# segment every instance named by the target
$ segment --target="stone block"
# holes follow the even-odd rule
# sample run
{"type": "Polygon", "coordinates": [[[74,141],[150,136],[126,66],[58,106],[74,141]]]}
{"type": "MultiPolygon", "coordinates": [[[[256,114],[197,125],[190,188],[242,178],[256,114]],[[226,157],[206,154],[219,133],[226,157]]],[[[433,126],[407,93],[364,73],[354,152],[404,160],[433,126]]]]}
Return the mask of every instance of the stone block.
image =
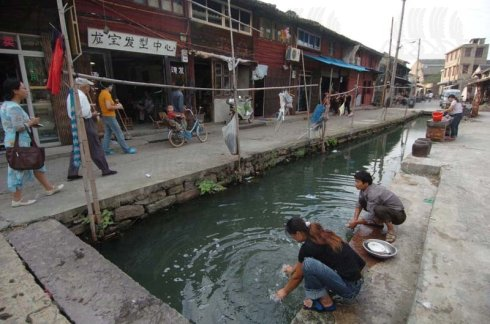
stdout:
{"type": "Polygon", "coordinates": [[[166,192],[162,189],[161,191],[151,193],[148,195],[143,197],[141,196],[137,197],[142,199],[139,199],[133,204],[138,205],[147,205],[152,204],[166,197],[167,196],[166,192]]]}
{"type": "Polygon", "coordinates": [[[141,205],[125,205],[127,206],[122,206],[114,210],[114,219],[116,222],[120,222],[127,219],[136,218],[142,216],[145,212],[144,207],[141,205]]]}
{"type": "Polygon", "coordinates": [[[168,196],[161,200],[153,204],[147,205],[146,208],[147,213],[151,214],[157,211],[167,207],[175,203],[176,201],[176,196],[174,195],[170,196],[168,196]]]}
{"type": "Polygon", "coordinates": [[[89,224],[81,223],[70,227],[69,226],[70,231],[76,235],[80,235],[89,230],[89,224]]]}
{"type": "Polygon", "coordinates": [[[184,191],[196,190],[196,186],[193,181],[185,181],[184,184],[184,191]]]}
{"type": "Polygon", "coordinates": [[[175,195],[180,193],[184,191],[184,187],[183,184],[178,184],[180,185],[176,185],[168,189],[168,195],[175,195]]]}
{"type": "Polygon", "coordinates": [[[178,203],[182,203],[195,198],[199,196],[200,194],[200,192],[197,188],[192,190],[186,191],[181,193],[176,196],[176,202],[178,203]]]}

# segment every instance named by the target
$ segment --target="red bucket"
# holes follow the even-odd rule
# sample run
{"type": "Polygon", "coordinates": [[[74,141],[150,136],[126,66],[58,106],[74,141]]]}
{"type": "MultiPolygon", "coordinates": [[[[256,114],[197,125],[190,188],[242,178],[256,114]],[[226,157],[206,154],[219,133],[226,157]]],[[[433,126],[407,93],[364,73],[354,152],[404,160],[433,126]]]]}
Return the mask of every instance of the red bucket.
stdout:
{"type": "Polygon", "coordinates": [[[438,122],[442,120],[443,114],[444,113],[440,111],[436,111],[432,113],[432,117],[434,122],[438,122]]]}

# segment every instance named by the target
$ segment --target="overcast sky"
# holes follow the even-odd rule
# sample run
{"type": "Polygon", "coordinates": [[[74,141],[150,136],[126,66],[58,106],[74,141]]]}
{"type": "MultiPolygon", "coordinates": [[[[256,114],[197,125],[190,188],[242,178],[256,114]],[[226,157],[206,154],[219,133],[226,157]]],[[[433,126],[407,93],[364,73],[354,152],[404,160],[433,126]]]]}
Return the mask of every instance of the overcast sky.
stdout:
{"type": "MultiPolygon", "coordinates": [[[[490,0],[406,0],[401,39],[402,48],[400,49],[399,58],[408,61],[410,65],[417,59],[417,39],[421,38],[420,59],[444,59],[444,54],[474,38],[486,38],[486,43],[490,43],[490,0]]],[[[260,0],[265,2],[274,4],[282,11],[292,10],[302,17],[319,22],[324,26],[380,52],[388,52],[389,46],[391,19],[394,18],[394,24],[392,54],[394,56],[402,8],[402,0],[377,0],[373,1],[361,0],[302,0],[260,0]]]]}

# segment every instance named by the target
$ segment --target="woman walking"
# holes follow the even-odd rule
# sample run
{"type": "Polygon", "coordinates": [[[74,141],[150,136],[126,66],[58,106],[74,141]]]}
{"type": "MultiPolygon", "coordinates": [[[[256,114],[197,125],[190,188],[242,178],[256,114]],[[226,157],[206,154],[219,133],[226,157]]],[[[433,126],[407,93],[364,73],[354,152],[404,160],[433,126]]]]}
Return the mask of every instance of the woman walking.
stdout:
{"type": "Polygon", "coordinates": [[[305,293],[304,308],[321,312],[328,312],[336,310],[336,306],[332,297],[349,300],[353,299],[359,292],[363,282],[361,271],[365,265],[365,261],[345,242],[333,232],[323,228],[319,223],[309,223],[298,217],[293,217],[286,223],[286,232],[296,241],[302,243],[298,256],[298,261],[295,266],[286,266],[283,270],[289,277],[288,283],[275,294],[278,299],[282,300],[298,286],[304,277],[305,281],[305,293]]]}
{"type": "MultiPolygon", "coordinates": [[[[19,132],[19,146],[28,148],[31,144],[31,139],[28,132],[28,129],[39,124],[39,117],[30,118],[20,105],[21,102],[26,99],[28,95],[28,91],[24,84],[18,80],[14,79],[8,79],[3,83],[4,97],[4,102],[0,109],[0,116],[5,134],[4,147],[14,147],[16,132],[19,132]]],[[[30,205],[36,202],[36,200],[22,200],[22,189],[25,182],[32,180],[33,175],[40,183],[48,196],[52,195],[63,189],[64,184],[54,185],[49,182],[45,174],[46,170],[45,166],[35,170],[25,170],[23,171],[15,170],[8,166],[8,171],[7,180],[8,190],[12,192],[12,199],[11,206],[16,207],[30,205]]]]}

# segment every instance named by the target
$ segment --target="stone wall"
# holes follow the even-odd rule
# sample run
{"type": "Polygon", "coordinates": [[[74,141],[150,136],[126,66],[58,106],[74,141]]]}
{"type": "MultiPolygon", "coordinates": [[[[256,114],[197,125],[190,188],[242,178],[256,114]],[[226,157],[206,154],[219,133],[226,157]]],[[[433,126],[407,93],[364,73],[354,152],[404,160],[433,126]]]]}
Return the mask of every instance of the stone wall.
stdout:
{"type": "MultiPolygon", "coordinates": [[[[266,170],[278,165],[321,152],[321,140],[305,140],[269,151],[255,154],[241,159],[241,173],[238,172],[238,162],[225,164],[221,166],[199,171],[183,177],[173,179],[100,201],[100,209],[111,211],[113,224],[108,225],[103,232],[107,236],[114,235],[117,231],[126,229],[132,225],[138,220],[170,207],[175,204],[180,204],[198,197],[201,193],[198,187],[200,182],[204,180],[210,180],[225,186],[234,183],[239,183],[243,177],[262,175],[266,170]]],[[[331,147],[375,134],[397,126],[405,122],[403,121],[389,122],[373,127],[368,127],[351,132],[346,132],[335,137],[325,138],[325,147],[331,147]]],[[[88,232],[89,228],[86,219],[87,210],[79,209],[56,216],[55,218],[78,235],[88,232]]]]}

